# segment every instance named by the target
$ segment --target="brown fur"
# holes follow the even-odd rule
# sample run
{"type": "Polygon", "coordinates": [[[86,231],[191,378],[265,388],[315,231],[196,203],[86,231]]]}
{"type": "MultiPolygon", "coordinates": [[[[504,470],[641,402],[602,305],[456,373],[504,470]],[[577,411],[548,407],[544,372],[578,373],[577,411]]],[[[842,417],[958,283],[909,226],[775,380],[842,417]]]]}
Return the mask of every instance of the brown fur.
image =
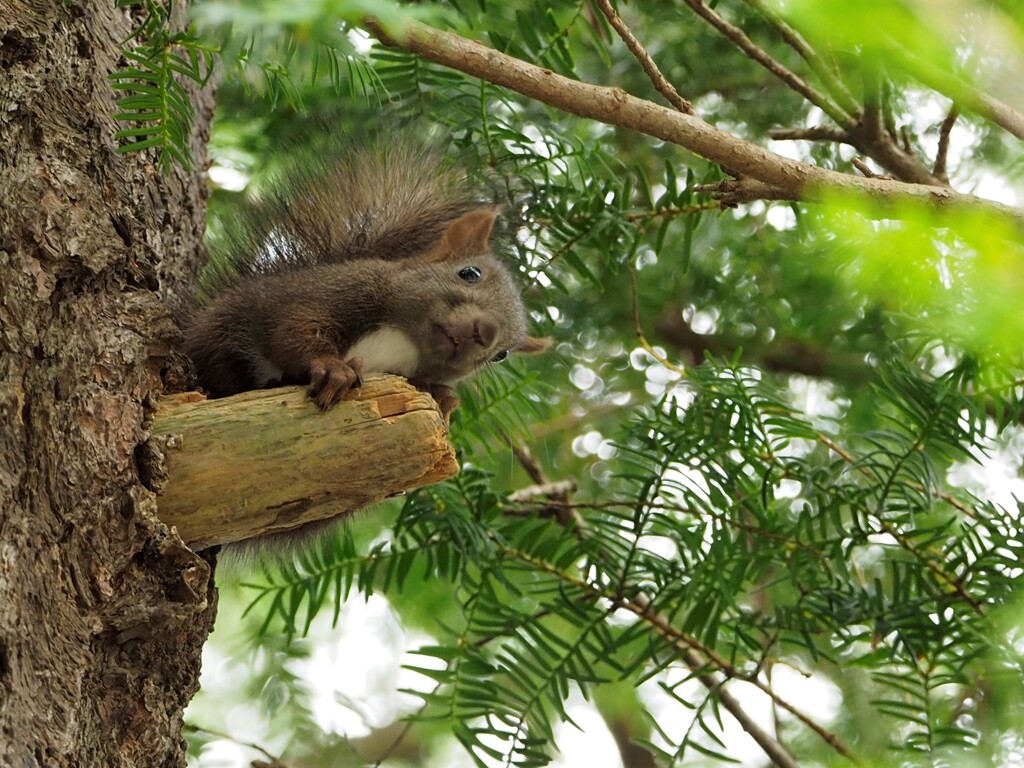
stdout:
{"type": "Polygon", "coordinates": [[[196,364],[201,387],[218,397],[276,383],[312,383],[318,404],[330,408],[349,388],[326,383],[346,379],[358,384],[360,367],[348,359],[348,352],[362,338],[383,327],[400,331],[419,351],[417,370],[404,372],[420,386],[449,388],[505,351],[537,352],[547,343],[527,335],[524,309],[514,279],[492,252],[491,244],[498,208],[481,202],[469,189],[464,174],[431,150],[404,140],[352,152],[340,159],[323,150],[296,168],[253,205],[241,225],[226,237],[227,249],[219,261],[231,267],[211,283],[215,296],[192,320],[186,331],[186,350],[196,364]],[[478,270],[480,279],[466,280],[465,269],[478,270]]]}

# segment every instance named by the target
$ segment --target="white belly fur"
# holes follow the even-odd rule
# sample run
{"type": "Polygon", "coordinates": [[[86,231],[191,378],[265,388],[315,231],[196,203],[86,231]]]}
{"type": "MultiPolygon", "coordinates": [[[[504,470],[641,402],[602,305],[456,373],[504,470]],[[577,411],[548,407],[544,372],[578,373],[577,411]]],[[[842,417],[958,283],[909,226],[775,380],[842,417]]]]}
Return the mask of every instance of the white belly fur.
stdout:
{"type": "Polygon", "coordinates": [[[410,377],[417,371],[420,354],[414,343],[401,331],[395,328],[385,326],[364,336],[343,355],[346,359],[354,357],[362,358],[364,372],[373,372],[390,373],[410,377]]]}

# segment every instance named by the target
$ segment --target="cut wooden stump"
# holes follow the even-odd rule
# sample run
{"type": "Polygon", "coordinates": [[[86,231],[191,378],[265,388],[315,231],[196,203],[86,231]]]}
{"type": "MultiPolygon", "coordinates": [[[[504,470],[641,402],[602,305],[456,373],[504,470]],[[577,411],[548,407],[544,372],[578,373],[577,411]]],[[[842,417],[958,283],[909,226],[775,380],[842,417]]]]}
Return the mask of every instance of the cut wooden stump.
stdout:
{"type": "Polygon", "coordinates": [[[195,550],[294,528],[308,522],[347,514],[402,492],[447,479],[459,472],[454,450],[447,438],[447,427],[432,398],[396,376],[369,375],[361,388],[326,413],[318,411],[300,386],[258,391],[207,401],[195,392],[172,396],[160,401],[153,421],[152,439],[163,454],[163,491],[158,500],[159,514],[195,550]]]}

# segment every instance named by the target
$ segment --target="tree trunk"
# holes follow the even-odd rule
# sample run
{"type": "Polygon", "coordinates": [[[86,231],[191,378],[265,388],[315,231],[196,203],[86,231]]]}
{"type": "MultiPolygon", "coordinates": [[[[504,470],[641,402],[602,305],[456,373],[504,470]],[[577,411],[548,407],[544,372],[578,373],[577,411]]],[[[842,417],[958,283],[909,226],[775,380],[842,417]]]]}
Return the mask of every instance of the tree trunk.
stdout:
{"type": "MultiPolygon", "coordinates": [[[[111,0],[77,3],[0,1],[0,578],[0,765],[21,768],[32,766],[183,766],[182,711],[197,687],[201,647],[216,612],[210,567],[157,521],[154,495],[141,484],[134,456],[146,436],[147,401],[161,390],[161,370],[177,333],[169,308],[186,290],[201,257],[205,194],[200,172],[158,173],[149,152],[115,155],[115,101],[106,75],[118,67],[119,43],[130,35],[133,20],[111,0]]],[[[211,97],[197,96],[196,166],[202,168],[211,97]]]]}

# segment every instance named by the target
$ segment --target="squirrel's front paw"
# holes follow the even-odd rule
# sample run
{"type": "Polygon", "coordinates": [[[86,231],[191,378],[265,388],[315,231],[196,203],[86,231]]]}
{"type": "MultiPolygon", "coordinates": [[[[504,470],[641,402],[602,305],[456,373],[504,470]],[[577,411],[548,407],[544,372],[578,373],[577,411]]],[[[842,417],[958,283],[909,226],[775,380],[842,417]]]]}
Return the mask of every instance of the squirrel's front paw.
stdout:
{"type": "Polygon", "coordinates": [[[341,400],[351,389],[362,385],[362,359],[357,357],[346,360],[336,356],[325,356],[312,359],[310,366],[310,384],[309,395],[317,404],[321,410],[327,410],[341,400]]]}

